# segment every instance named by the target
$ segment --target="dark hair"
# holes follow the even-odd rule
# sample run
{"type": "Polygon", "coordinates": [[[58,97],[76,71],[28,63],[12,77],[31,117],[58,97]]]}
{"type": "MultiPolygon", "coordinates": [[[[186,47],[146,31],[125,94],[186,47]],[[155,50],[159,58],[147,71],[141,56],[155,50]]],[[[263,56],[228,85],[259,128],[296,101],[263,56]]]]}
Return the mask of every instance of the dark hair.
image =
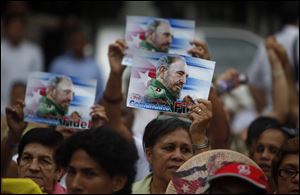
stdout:
{"type": "Polygon", "coordinates": [[[62,166],[66,168],[69,166],[69,163],[73,153],[80,149],[84,150],[87,154],[105,170],[111,177],[118,176],[127,176],[127,182],[123,188],[119,191],[115,192],[115,194],[130,194],[131,192],[132,185],[134,181],[136,173],[136,169],[135,164],[138,159],[136,147],[135,147],[134,143],[130,143],[124,138],[112,130],[104,127],[79,132],[73,136],[66,140],[66,142],[59,148],[56,156],[55,157],[55,161],[62,166]]]}
{"type": "Polygon", "coordinates": [[[279,168],[281,164],[284,157],[290,154],[298,154],[299,156],[299,137],[295,137],[291,139],[290,139],[283,144],[279,153],[279,155],[274,158],[272,162],[271,171],[272,178],[277,186],[278,184],[278,180],[279,168]]]}
{"type": "Polygon", "coordinates": [[[275,119],[270,117],[269,117],[264,116],[256,118],[254,121],[252,121],[248,128],[246,143],[246,144],[249,148],[252,144],[254,140],[258,139],[261,134],[266,130],[270,128],[276,128],[276,129],[280,128],[280,126],[279,122],[275,119]]]}
{"type": "Polygon", "coordinates": [[[154,119],[146,126],[145,131],[143,137],[143,144],[144,150],[147,148],[153,148],[156,143],[158,139],[165,135],[173,132],[179,128],[182,128],[187,131],[187,132],[190,136],[189,129],[190,123],[187,122],[177,118],[171,117],[173,118],[163,119],[154,119]]]}
{"type": "Polygon", "coordinates": [[[53,149],[54,150],[54,154],[53,156],[54,158],[57,149],[61,144],[63,141],[63,136],[58,132],[51,128],[34,128],[30,130],[22,137],[22,138],[19,144],[18,149],[18,163],[23,153],[25,146],[32,143],[37,143],[42,145],[53,149]]]}

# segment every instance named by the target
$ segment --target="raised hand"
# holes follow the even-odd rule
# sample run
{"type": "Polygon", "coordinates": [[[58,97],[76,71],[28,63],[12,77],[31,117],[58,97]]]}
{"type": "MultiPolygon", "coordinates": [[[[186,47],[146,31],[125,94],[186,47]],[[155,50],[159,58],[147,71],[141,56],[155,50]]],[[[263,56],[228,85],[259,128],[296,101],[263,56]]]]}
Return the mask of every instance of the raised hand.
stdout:
{"type": "Polygon", "coordinates": [[[200,133],[204,135],[205,135],[207,129],[212,118],[212,105],[210,101],[208,100],[201,99],[197,99],[194,105],[190,107],[191,113],[190,112],[189,117],[192,121],[192,123],[190,129],[191,133],[196,132],[200,133]]]}
{"type": "Polygon", "coordinates": [[[21,137],[23,132],[26,128],[27,126],[27,122],[24,121],[24,114],[23,109],[25,105],[23,101],[19,99],[18,101],[17,99],[17,104],[10,107],[6,107],[6,116],[7,124],[9,128],[9,138],[12,143],[18,143],[21,137]]]}
{"type": "Polygon", "coordinates": [[[207,44],[204,43],[204,42],[197,40],[195,40],[190,43],[195,46],[192,49],[188,50],[188,53],[192,55],[194,57],[200,58],[204,59],[209,60],[210,58],[208,50],[207,44]]]}
{"type": "Polygon", "coordinates": [[[105,109],[103,106],[99,105],[95,105],[91,107],[92,111],[91,110],[90,114],[92,118],[92,121],[93,127],[98,128],[96,127],[100,127],[104,125],[109,120],[106,114],[105,109]]]}
{"type": "Polygon", "coordinates": [[[125,66],[122,66],[121,62],[125,54],[125,50],[127,47],[127,45],[125,41],[121,39],[119,39],[114,43],[109,45],[108,54],[109,61],[111,69],[111,73],[118,74],[122,74],[125,69],[125,66]]]}
{"type": "Polygon", "coordinates": [[[265,43],[269,60],[272,68],[282,67],[284,61],[286,57],[286,53],[284,48],[282,48],[282,46],[277,43],[275,38],[274,37],[270,37],[266,39],[265,43]]]}

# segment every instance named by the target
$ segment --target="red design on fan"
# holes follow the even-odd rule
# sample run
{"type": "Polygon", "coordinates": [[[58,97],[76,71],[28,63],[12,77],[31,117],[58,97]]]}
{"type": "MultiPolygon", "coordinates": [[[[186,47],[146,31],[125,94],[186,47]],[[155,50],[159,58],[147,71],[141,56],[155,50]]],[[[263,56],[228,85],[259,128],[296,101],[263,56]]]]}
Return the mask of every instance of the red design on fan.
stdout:
{"type": "Polygon", "coordinates": [[[172,179],[172,181],[177,193],[180,194],[194,194],[199,188],[203,186],[202,178],[200,178],[197,180],[191,180],[191,181],[180,178],[176,178],[176,177],[172,179]]]}

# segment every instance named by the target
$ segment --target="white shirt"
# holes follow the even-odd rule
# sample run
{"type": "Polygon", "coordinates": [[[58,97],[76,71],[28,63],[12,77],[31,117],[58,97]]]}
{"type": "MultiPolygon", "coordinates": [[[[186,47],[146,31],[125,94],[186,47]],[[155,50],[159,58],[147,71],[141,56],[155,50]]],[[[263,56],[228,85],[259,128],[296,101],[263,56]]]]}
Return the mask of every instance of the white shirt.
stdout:
{"type": "Polygon", "coordinates": [[[138,153],[139,158],[137,162],[136,163],[137,172],[136,174],[135,181],[138,181],[142,179],[150,173],[149,170],[149,164],[147,160],[143,149],[142,140],[139,138],[135,136],[133,137],[135,142],[135,143],[138,153]]]}
{"type": "Polygon", "coordinates": [[[23,41],[19,46],[15,47],[10,44],[7,40],[1,40],[1,114],[4,114],[5,107],[9,105],[10,101],[10,91],[12,86],[14,82],[19,81],[26,83],[30,72],[35,71],[41,71],[43,68],[43,57],[41,49],[37,46],[33,44],[26,41],[23,41]]]}
{"type": "MultiPolygon", "coordinates": [[[[251,66],[249,68],[248,72],[249,82],[256,87],[264,90],[267,96],[267,107],[264,112],[268,112],[272,111],[272,83],[271,70],[271,66],[269,62],[268,57],[264,43],[262,43],[258,49],[258,51],[251,66]]],[[[286,25],[281,31],[275,34],[276,40],[286,49],[289,60],[292,65],[294,64],[293,55],[293,45],[296,37],[299,36],[299,28],[293,25],[286,25]]]]}

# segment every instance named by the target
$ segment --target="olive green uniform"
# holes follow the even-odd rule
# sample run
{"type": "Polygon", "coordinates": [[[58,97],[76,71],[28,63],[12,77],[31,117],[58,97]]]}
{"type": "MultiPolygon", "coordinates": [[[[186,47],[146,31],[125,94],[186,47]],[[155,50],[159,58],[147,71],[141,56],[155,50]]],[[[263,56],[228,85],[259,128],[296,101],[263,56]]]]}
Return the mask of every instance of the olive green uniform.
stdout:
{"type": "Polygon", "coordinates": [[[50,99],[47,97],[45,96],[40,99],[40,102],[37,113],[37,116],[44,117],[50,117],[48,116],[55,117],[60,117],[64,116],[67,112],[67,109],[65,109],[59,105],[58,105],[50,99]]]}
{"type": "Polygon", "coordinates": [[[161,50],[153,46],[153,45],[146,41],[141,41],[140,44],[140,48],[145,49],[149,51],[156,52],[164,52],[165,54],[165,51],[161,51],[161,50]]]}
{"type": "Polygon", "coordinates": [[[164,102],[164,105],[169,106],[173,112],[174,102],[178,99],[173,95],[172,95],[170,91],[159,81],[155,79],[152,79],[151,83],[147,89],[146,90],[144,97],[146,102],[151,103],[155,103],[159,104],[159,102],[164,102]]]}

